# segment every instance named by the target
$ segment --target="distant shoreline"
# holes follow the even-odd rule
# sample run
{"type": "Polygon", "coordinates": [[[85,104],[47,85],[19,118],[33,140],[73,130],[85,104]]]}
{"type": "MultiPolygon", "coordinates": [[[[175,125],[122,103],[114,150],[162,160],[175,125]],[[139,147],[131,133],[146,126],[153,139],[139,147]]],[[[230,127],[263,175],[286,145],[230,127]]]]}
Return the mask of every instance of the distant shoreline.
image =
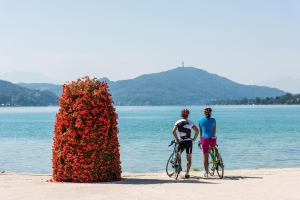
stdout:
{"type": "Polygon", "coordinates": [[[0,107],[59,107],[59,105],[43,106],[4,106],[0,105],[0,107]]]}
{"type": "MultiPolygon", "coordinates": [[[[246,104],[230,104],[226,105],[220,104],[215,104],[213,105],[112,105],[115,107],[161,107],[165,106],[168,107],[172,107],[185,106],[183,107],[192,106],[250,106],[248,107],[257,106],[300,106],[300,104],[256,104],[252,105],[246,104]]],[[[35,108],[41,107],[39,108],[46,107],[61,107],[57,105],[58,106],[0,106],[0,108],[18,108],[33,107],[37,107],[35,108]]]]}
{"type": "MultiPolygon", "coordinates": [[[[266,167],[267,168],[261,167],[263,168],[250,169],[252,168],[238,169],[233,169],[227,170],[225,167],[225,174],[229,172],[230,174],[238,172],[242,173],[244,171],[250,171],[252,172],[264,170],[272,170],[270,171],[277,170],[281,170],[285,169],[286,170],[290,170],[295,169],[300,171],[300,167],[286,167],[282,168],[278,167],[279,168],[273,167],[270,168],[266,167]]],[[[122,177],[132,177],[151,176],[156,176],[158,175],[167,176],[165,171],[160,171],[156,172],[144,172],[140,173],[130,172],[122,172],[122,177]]],[[[23,172],[16,172],[10,171],[0,170],[0,176],[3,175],[7,175],[34,176],[52,176],[52,174],[50,173],[43,173],[23,172]]],[[[202,169],[195,171],[191,169],[190,173],[193,174],[200,174],[204,173],[204,169],[200,168],[202,169]]],[[[184,174],[184,172],[181,172],[181,174],[184,174]]]]}

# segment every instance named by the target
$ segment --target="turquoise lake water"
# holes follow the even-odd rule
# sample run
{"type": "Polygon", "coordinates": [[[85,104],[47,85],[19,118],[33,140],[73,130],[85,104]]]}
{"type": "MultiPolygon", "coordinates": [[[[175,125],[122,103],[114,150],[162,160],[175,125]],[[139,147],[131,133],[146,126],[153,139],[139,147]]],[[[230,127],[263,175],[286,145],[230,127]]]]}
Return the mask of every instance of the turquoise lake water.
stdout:
{"type": "MultiPolygon", "coordinates": [[[[219,149],[222,155],[225,166],[225,170],[242,169],[273,168],[300,167],[300,106],[213,106],[213,116],[217,122],[217,132],[219,149]]],[[[40,173],[51,174],[51,150],[55,117],[58,107],[1,107],[0,112],[0,170],[13,172],[40,173]]],[[[172,131],[173,125],[180,117],[180,111],[183,107],[158,107],[115,107],[119,117],[118,122],[120,131],[119,135],[122,171],[138,173],[164,171],[167,160],[173,148],[167,146],[173,138],[172,131]]],[[[196,147],[198,143],[194,142],[192,162],[192,168],[197,168],[203,171],[202,156],[202,151],[196,147]]],[[[203,106],[187,106],[191,113],[189,119],[196,124],[203,115],[203,106]]]]}

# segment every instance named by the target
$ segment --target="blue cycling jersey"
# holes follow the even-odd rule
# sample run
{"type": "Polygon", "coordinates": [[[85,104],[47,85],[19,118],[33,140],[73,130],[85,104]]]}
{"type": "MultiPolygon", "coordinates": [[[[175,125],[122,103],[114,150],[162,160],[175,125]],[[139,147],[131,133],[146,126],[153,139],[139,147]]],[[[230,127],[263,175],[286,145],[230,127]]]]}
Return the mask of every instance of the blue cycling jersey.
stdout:
{"type": "Polygon", "coordinates": [[[201,126],[202,132],[202,137],[205,138],[211,138],[215,136],[214,132],[213,131],[215,123],[216,125],[216,120],[213,118],[209,118],[208,120],[205,116],[204,118],[199,119],[199,125],[201,126]]]}

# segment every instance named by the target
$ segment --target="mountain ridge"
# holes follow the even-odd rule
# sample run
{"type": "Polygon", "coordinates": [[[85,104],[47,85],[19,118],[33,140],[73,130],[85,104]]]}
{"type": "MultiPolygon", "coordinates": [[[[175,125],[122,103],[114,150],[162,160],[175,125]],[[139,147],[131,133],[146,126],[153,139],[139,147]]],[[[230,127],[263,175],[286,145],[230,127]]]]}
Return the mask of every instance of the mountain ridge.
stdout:
{"type": "MultiPolygon", "coordinates": [[[[131,79],[115,81],[111,81],[106,77],[100,78],[98,80],[107,82],[114,101],[115,105],[202,105],[213,100],[226,100],[250,98],[249,99],[258,97],[260,98],[280,96],[286,94],[284,91],[275,88],[271,88],[263,86],[247,85],[240,84],[218,75],[210,73],[204,70],[192,67],[178,67],[173,69],[157,73],[148,74],[144,74],[135,78],[131,79]]],[[[30,84],[18,83],[21,85],[33,89],[45,90],[46,89],[56,93],[59,96],[61,96],[62,85],[32,83],[30,84]]]]}
{"type": "Polygon", "coordinates": [[[11,71],[13,72],[8,72],[1,74],[0,75],[0,80],[4,80],[16,84],[20,82],[29,83],[33,83],[31,82],[38,83],[43,83],[60,84],[61,82],[61,81],[51,78],[48,77],[40,73],[34,72],[15,71],[11,71]]]}
{"type": "Polygon", "coordinates": [[[42,91],[47,90],[51,92],[52,92],[58,96],[61,96],[62,92],[62,85],[47,83],[26,83],[20,82],[18,83],[17,84],[17,85],[33,90],[38,90],[42,91]]]}
{"type": "MultiPolygon", "coordinates": [[[[209,73],[204,70],[191,67],[179,67],[174,69],[158,73],[142,75],[134,79],[115,81],[105,80],[108,84],[116,105],[184,105],[188,104],[195,105],[202,105],[209,101],[216,99],[231,99],[254,98],[257,96],[261,98],[268,97],[273,97],[285,94],[285,92],[278,89],[261,86],[255,86],[251,85],[247,86],[242,84],[236,83],[224,77],[209,73]],[[178,98],[175,101],[174,98],[178,98]]],[[[102,77],[98,80],[104,80],[102,77]]]]}
{"type": "Polygon", "coordinates": [[[43,106],[56,105],[57,101],[57,96],[53,93],[47,90],[42,91],[38,90],[32,90],[12,83],[8,81],[0,80],[0,106],[43,106]]]}

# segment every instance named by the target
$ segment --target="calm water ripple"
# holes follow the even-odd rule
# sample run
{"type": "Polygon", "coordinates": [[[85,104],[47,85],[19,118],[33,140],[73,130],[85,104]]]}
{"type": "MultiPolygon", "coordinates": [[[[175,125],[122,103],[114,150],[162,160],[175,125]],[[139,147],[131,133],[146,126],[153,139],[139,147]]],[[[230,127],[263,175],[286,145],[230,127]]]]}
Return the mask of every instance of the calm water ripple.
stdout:
{"type": "MultiPolygon", "coordinates": [[[[300,106],[213,106],[213,116],[217,121],[218,145],[225,164],[225,169],[248,169],[265,168],[300,167],[300,123],[300,106]]],[[[16,172],[45,173],[50,174],[52,170],[51,165],[51,150],[53,134],[53,129],[57,107],[16,107],[12,108],[2,107],[0,111],[0,170],[16,172]]],[[[172,150],[168,145],[173,138],[172,128],[176,120],[180,119],[180,111],[183,107],[169,107],[115,107],[119,116],[118,122],[120,131],[119,135],[122,167],[122,172],[151,172],[164,171],[166,162],[172,150]]],[[[197,168],[203,170],[202,159],[202,153],[194,142],[192,168],[197,168]]],[[[189,119],[196,124],[202,115],[203,106],[189,106],[191,113],[189,119]]]]}

